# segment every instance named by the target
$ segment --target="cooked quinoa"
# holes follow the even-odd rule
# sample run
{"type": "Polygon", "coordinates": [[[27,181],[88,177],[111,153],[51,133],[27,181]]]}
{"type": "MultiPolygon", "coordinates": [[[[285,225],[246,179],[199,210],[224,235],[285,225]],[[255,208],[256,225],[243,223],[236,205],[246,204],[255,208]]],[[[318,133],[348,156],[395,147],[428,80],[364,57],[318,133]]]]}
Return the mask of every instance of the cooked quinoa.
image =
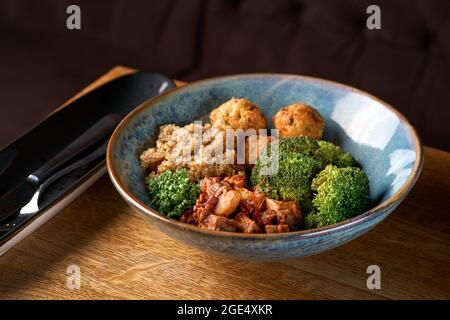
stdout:
{"type": "Polygon", "coordinates": [[[194,182],[208,176],[224,177],[236,174],[244,170],[244,166],[235,164],[224,164],[224,159],[231,159],[230,162],[235,163],[236,153],[234,149],[226,149],[225,144],[225,131],[213,127],[209,124],[192,123],[182,127],[171,124],[161,126],[156,146],[148,149],[140,155],[141,166],[149,171],[149,179],[168,170],[173,170],[184,168],[188,169],[190,177],[194,182]]]}

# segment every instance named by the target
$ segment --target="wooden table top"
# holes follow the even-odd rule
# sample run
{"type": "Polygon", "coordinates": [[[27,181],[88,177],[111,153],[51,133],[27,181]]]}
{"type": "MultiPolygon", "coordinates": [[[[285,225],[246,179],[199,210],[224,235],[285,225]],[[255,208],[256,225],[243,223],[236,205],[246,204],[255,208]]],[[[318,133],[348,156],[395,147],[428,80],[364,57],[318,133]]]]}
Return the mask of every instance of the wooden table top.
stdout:
{"type": "MultiPolygon", "coordinates": [[[[411,193],[393,214],[365,235],[339,248],[311,257],[281,262],[264,263],[235,261],[213,256],[172,240],[131,209],[115,190],[108,177],[104,176],[79,198],[40,229],[0,258],[0,299],[139,299],[143,298],[156,299],[450,299],[450,153],[425,147],[425,160],[422,173],[411,193]],[[369,290],[366,286],[367,275],[366,270],[369,265],[378,265],[381,269],[381,290],[369,290]],[[79,265],[81,273],[81,288],[72,290],[67,287],[67,268],[72,265],[79,265]]],[[[79,94],[84,93],[98,85],[132,70],[117,66],[79,94]]]]}

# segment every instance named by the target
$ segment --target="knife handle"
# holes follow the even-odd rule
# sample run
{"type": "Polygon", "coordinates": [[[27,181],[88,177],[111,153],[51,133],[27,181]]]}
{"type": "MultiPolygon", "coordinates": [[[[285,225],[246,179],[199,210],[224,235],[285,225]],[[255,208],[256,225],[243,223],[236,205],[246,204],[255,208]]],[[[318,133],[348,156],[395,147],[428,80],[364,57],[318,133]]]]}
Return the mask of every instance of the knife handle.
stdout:
{"type": "Polygon", "coordinates": [[[120,114],[111,113],[102,118],[78,137],[71,143],[42,166],[31,174],[28,178],[32,183],[36,184],[41,183],[50,176],[54,174],[63,164],[91,146],[112,132],[116,125],[120,122],[121,118],[120,114]]]}

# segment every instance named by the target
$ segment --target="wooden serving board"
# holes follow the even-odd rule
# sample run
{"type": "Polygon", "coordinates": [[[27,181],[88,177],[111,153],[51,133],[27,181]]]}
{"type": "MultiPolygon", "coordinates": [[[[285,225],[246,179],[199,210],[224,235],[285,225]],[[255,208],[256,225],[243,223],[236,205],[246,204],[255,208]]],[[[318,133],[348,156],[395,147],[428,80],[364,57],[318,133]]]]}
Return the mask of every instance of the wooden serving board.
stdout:
{"type": "MultiPolygon", "coordinates": [[[[211,255],[186,246],[166,236],[129,207],[116,191],[106,175],[75,201],[35,233],[0,258],[0,299],[142,299],[372,299],[450,299],[450,153],[425,147],[425,161],[422,174],[410,195],[391,216],[363,236],[343,246],[316,256],[289,261],[265,263],[234,261],[211,255]],[[366,270],[369,265],[378,265],[381,269],[381,290],[369,290],[366,285],[367,275],[366,270]],[[81,288],[77,289],[69,285],[73,279],[67,273],[69,266],[79,266],[81,288]]],[[[118,76],[134,70],[117,66],[72,99],[118,76]]]]}

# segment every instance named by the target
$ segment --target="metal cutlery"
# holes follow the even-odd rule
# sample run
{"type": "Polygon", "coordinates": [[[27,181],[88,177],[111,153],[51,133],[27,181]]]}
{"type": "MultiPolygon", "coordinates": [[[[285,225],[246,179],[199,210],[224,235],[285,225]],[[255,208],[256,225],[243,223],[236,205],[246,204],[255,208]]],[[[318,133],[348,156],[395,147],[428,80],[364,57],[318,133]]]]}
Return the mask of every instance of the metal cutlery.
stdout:
{"type": "Polygon", "coordinates": [[[45,186],[45,180],[52,179],[47,184],[56,179],[53,175],[58,176],[58,171],[62,169],[62,166],[75,157],[109,135],[120,121],[122,116],[112,113],[103,117],[66,147],[38,169],[33,172],[21,183],[5,194],[0,200],[0,222],[19,212],[31,200],[42,184],[45,186]]]}

